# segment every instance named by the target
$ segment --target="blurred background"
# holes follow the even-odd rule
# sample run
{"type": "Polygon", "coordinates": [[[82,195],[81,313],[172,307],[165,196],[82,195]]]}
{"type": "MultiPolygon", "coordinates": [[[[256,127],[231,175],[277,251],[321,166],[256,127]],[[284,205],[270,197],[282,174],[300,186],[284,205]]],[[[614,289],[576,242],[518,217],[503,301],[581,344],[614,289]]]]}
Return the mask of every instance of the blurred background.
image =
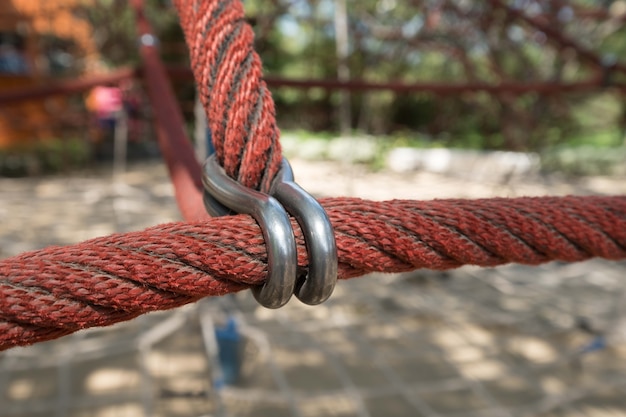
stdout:
{"type": "MultiPolygon", "coordinates": [[[[397,275],[376,275],[340,283],[331,301],[312,309],[295,301],[275,312],[258,307],[248,292],[144,317],[108,328],[88,330],[54,341],[0,353],[0,416],[626,416],[626,334],[625,263],[595,260],[577,264],[554,263],[532,268],[516,265],[485,269],[467,267],[447,272],[418,271],[397,275]]],[[[316,196],[348,195],[377,200],[538,195],[626,194],[626,1],[305,0],[245,0],[246,18],[256,32],[256,46],[276,104],[282,144],[300,184],[316,196]]],[[[143,82],[135,20],[126,0],[6,0],[0,3],[0,257],[180,219],[155,139],[152,111],[143,82]]],[[[206,121],[198,104],[182,32],[170,1],[145,0],[145,10],[157,34],[159,47],[200,160],[208,153],[206,121]]]]}
{"type": "MultiPolygon", "coordinates": [[[[286,139],[314,143],[312,152],[326,153],[320,143],[341,136],[371,136],[376,156],[367,158],[375,167],[390,149],[397,146],[540,152],[542,168],[576,174],[623,173],[623,147],[626,128],[625,69],[620,60],[626,51],[625,19],[626,1],[421,1],[397,2],[392,0],[352,1],[245,0],[247,19],[257,33],[256,43],[277,108],[279,123],[286,139]]],[[[4,2],[0,15],[0,91],[15,93],[15,87],[34,87],[139,66],[138,44],[133,15],[126,1],[105,0],[29,1],[12,0],[4,2]]],[[[2,173],[37,169],[15,158],[24,147],[39,154],[61,153],[57,148],[68,148],[66,164],[83,162],[93,156],[106,156],[106,118],[120,107],[120,99],[133,124],[129,137],[132,146],[150,139],[150,111],[139,80],[114,83],[122,90],[103,94],[67,88],[63,94],[3,104],[0,114],[2,173]]],[[[189,71],[186,46],[170,1],[149,0],[144,7],[159,36],[161,56],[168,66],[190,129],[193,133],[195,90],[189,71]]],[[[39,155],[34,162],[43,170],[55,168],[50,156],[39,155]]]]}

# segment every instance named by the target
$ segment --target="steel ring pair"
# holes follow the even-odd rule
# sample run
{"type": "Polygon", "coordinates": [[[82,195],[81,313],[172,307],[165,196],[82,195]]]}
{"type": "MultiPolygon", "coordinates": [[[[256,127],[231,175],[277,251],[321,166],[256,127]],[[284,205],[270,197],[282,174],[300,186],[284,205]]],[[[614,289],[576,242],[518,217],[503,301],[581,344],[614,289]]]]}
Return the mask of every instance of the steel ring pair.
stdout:
{"type": "Polygon", "coordinates": [[[215,153],[206,160],[203,170],[204,202],[207,211],[214,217],[241,213],[251,215],[260,226],[266,244],[268,257],[268,275],[265,283],[261,286],[252,288],[253,295],[260,304],[268,308],[278,308],[286,304],[294,293],[304,304],[317,305],[327,300],[333,291],[337,280],[338,258],[333,228],[325,211],[317,201],[294,182],[293,172],[287,160],[283,158],[281,168],[271,187],[269,195],[243,186],[228,176],[218,162],[215,153]],[[288,213],[294,217],[302,230],[308,257],[308,273],[298,276],[297,256],[295,239],[288,213]]]}

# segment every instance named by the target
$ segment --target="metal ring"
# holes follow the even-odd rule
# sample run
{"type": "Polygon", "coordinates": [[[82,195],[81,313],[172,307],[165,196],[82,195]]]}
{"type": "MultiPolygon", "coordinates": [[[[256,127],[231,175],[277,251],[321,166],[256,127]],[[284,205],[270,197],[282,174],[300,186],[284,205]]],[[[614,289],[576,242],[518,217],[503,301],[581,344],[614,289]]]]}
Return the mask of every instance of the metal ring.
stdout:
{"type": "MultiPolygon", "coordinates": [[[[206,161],[203,168],[204,200],[210,214],[215,215],[217,205],[213,204],[214,200],[238,213],[250,214],[258,223],[262,231],[267,248],[268,260],[268,276],[266,282],[260,287],[252,287],[253,295],[260,304],[268,308],[278,308],[286,304],[293,294],[296,281],[297,257],[296,246],[292,228],[287,213],[276,199],[270,196],[243,186],[226,175],[223,169],[217,161],[216,156],[212,155],[206,161]]],[[[219,213],[224,213],[225,209],[220,209],[219,213]]]]}
{"type": "Polygon", "coordinates": [[[295,217],[303,232],[309,263],[307,276],[298,279],[295,288],[295,296],[305,304],[316,305],[321,303],[329,298],[333,291],[337,280],[338,258],[334,232],[329,218],[319,202],[295,183],[292,169],[287,160],[283,158],[282,165],[277,177],[272,186],[270,194],[278,200],[291,215],[295,217]]]}

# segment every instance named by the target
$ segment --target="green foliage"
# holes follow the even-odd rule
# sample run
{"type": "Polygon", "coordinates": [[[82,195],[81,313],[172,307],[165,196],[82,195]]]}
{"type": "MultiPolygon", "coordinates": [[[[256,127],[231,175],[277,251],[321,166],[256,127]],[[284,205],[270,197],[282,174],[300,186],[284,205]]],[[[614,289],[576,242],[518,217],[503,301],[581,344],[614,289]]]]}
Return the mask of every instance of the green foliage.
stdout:
{"type": "Polygon", "coordinates": [[[626,175],[626,147],[605,147],[599,148],[595,146],[586,145],[575,147],[560,147],[543,153],[541,157],[541,163],[543,171],[554,172],[560,172],[574,176],[599,175],[626,175]]]}
{"type": "MultiPolygon", "coordinates": [[[[105,63],[112,67],[127,65],[135,65],[139,63],[138,46],[138,39],[133,12],[127,0],[95,0],[94,4],[86,5],[83,11],[87,16],[94,28],[94,37],[99,50],[105,63]]],[[[145,0],[145,6],[146,14],[163,44],[172,41],[182,42],[182,32],[178,23],[177,16],[164,0],[145,0]]]]}
{"type": "MultiPolygon", "coordinates": [[[[349,51],[348,64],[352,78],[376,82],[432,82],[446,84],[519,82],[523,83],[578,82],[595,75],[595,67],[569,49],[559,48],[540,31],[499,9],[488,6],[483,2],[463,2],[439,8],[423,2],[404,2],[397,0],[348,0],[349,51]]],[[[619,135],[611,133],[626,126],[626,104],[618,92],[607,90],[557,95],[468,92],[452,96],[439,96],[427,93],[397,94],[389,91],[351,92],[352,128],[364,134],[396,137],[405,135],[424,138],[425,146],[446,146],[479,149],[499,149],[525,151],[539,151],[570,143],[620,143],[619,135]]],[[[265,74],[300,79],[336,79],[338,63],[334,30],[334,2],[330,0],[245,0],[244,7],[257,35],[255,48],[262,58],[265,74]]],[[[279,88],[272,90],[280,128],[330,132],[338,130],[337,111],[340,93],[322,89],[303,90],[279,88]]],[[[138,62],[136,33],[131,13],[126,0],[97,0],[97,6],[88,10],[104,55],[113,66],[138,62]]],[[[626,57],[626,27],[612,22],[594,22],[592,18],[560,21],[558,29],[603,57],[626,57]]],[[[165,0],[147,0],[147,13],[163,44],[161,53],[168,62],[188,62],[180,47],[174,53],[169,46],[182,43],[183,37],[173,10],[165,0]]],[[[180,98],[190,99],[194,93],[193,88],[176,85],[180,98]]],[[[626,75],[616,76],[609,81],[626,83],[626,75]]],[[[546,5],[543,12],[547,14],[556,12],[546,5]]]]}
{"type": "Polygon", "coordinates": [[[51,139],[43,140],[32,145],[0,150],[0,176],[15,177],[55,173],[85,167],[91,159],[91,148],[85,140],[77,138],[70,139],[51,139]]]}
{"type": "Polygon", "coordinates": [[[34,149],[34,153],[40,162],[40,168],[42,172],[57,172],[65,169],[85,166],[91,157],[91,150],[89,145],[84,139],[72,138],[70,139],[53,139],[40,142],[34,149]]]}
{"type": "MultiPolygon", "coordinates": [[[[348,2],[350,40],[348,64],[352,78],[378,82],[397,81],[407,83],[418,82],[457,83],[482,82],[496,84],[500,82],[577,82],[593,76],[593,68],[570,51],[559,49],[534,28],[500,10],[485,6],[480,2],[438,9],[415,3],[392,0],[365,0],[348,2]]],[[[440,97],[430,94],[396,94],[388,92],[351,93],[353,127],[367,134],[384,135],[410,130],[435,138],[440,144],[473,148],[541,151],[580,137],[592,137],[599,127],[614,129],[625,105],[618,102],[620,96],[616,92],[554,95],[465,93],[451,97],[440,97]]],[[[255,19],[266,23],[257,27],[259,51],[269,74],[295,78],[336,78],[337,64],[333,22],[333,2],[328,0],[306,1],[247,0],[246,9],[255,19]]],[[[276,100],[279,125],[294,128],[337,130],[337,92],[314,90],[308,93],[283,88],[272,91],[276,100]]],[[[626,55],[626,28],[606,23],[600,31],[592,20],[560,22],[562,30],[574,39],[584,39],[585,46],[603,54],[626,55]]]]}
{"type": "Polygon", "coordinates": [[[328,141],[336,137],[336,134],[326,131],[313,131],[301,129],[295,130],[287,130],[282,132],[283,136],[288,136],[296,138],[301,141],[304,141],[313,139],[317,139],[321,140],[328,141]]]}

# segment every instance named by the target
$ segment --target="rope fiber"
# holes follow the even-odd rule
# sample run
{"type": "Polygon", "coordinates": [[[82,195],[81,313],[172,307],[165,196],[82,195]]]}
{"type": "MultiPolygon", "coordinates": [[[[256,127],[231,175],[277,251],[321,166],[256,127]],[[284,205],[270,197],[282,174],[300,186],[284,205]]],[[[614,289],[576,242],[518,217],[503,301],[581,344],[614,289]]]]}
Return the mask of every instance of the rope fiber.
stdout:
{"type": "Polygon", "coordinates": [[[206,111],[218,160],[229,176],[247,187],[268,192],[272,180],[280,168],[281,154],[279,139],[279,130],[276,124],[274,104],[271,94],[262,78],[262,67],[260,58],[253,48],[254,32],[245,19],[243,6],[240,0],[216,0],[212,1],[174,0],[190,53],[191,66],[202,102],[206,111]]]}
{"type": "MultiPolygon", "coordinates": [[[[160,59],[140,0],[132,0],[145,68],[143,75],[155,115],[160,146],[176,191],[176,198],[186,222],[161,225],[141,231],[98,238],[67,247],[52,247],[0,260],[0,350],[52,339],[89,327],[109,325],[151,311],[174,308],[208,296],[220,296],[263,283],[267,272],[265,245],[259,227],[251,217],[242,215],[208,220],[202,204],[200,169],[183,127],[184,120],[160,59]]],[[[618,197],[546,197],[538,198],[372,202],[347,197],[321,200],[335,229],[339,259],[339,277],[344,279],[372,272],[401,272],[423,268],[448,269],[467,264],[489,267],[511,262],[533,265],[553,260],[579,261],[594,257],[617,260],[626,258],[626,196],[618,197]]],[[[174,0],[190,51],[191,65],[209,121],[219,161],[228,175],[246,186],[267,192],[282,160],[272,98],[261,76],[261,61],[253,49],[253,31],[245,21],[240,0],[174,0]]],[[[298,244],[298,266],[305,271],[308,262],[301,231],[296,222],[292,221],[298,244]]]]}
{"type": "MultiPolygon", "coordinates": [[[[174,308],[208,296],[219,296],[238,291],[263,282],[267,271],[265,246],[260,229],[250,216],[238,215],[200,221],[165,224],[140,231],[103,237],[66,247],[53,247],[26,253],[0,261],[0,350],[56,338],[88,327],[108,325],[133,318],[146,312],[174,308]]],[[[470,264],[489,267],[506,263],[539,264],[552,260],[579,261],[594,257],[616,260],[626,258],[626,197],[540,197],[536,198],[414,201],[399,200],[375,202],[351,198],[323,199],[323,204],[335,229],[339,258],[339,277],[343,279],[359,276],[369,272],[401,272],[424,268],[444,270],[470,264]]],[[[294,220],[293,225],[297,238],[299,268],[307,269],[307,257],[300,229],[294,220]]]]}

